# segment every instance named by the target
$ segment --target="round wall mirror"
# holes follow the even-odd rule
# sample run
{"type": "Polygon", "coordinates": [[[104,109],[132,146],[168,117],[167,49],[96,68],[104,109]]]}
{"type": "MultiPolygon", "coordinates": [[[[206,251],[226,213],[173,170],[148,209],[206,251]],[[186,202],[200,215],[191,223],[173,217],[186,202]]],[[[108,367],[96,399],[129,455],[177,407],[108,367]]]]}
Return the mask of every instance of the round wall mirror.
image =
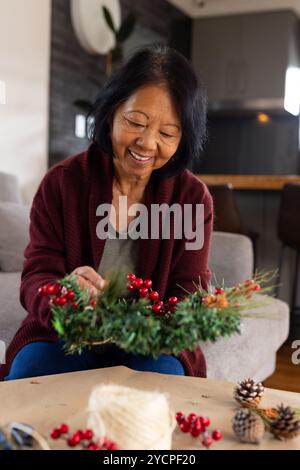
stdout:
{"type": "Polygon", "coordinates": [[[102,12],[102,6],[106,6],[110,12],[114,22],[115,27],[119,29],[121,22],[121,10],[119,0],[71,0],[71,15],[73,27],[77,37],[82,47],[88,52],[92,54],[106,54],[114,47],[115,43],[114,35],[107,25],[102,12]]]}

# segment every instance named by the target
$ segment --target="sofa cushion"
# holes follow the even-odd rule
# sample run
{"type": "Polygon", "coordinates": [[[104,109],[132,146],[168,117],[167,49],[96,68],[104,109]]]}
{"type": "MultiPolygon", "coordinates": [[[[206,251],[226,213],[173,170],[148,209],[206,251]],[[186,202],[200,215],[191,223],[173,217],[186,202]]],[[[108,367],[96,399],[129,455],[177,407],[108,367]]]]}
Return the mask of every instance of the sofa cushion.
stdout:
{"type": "Polygon", "coordinates": [[[233,381],[240,381],[248,377],[252,377],[259,381],[264,380],[274,372],[276,360],[276,352],[288,337],[289,331],[289,307],[285,302],[268,296],[256,295],[254,300],[260,305],[244,313],[248,315],[243,318],[241,322],[241,334],[235,334],[228,338],[220,338],[215,343],[209,342],[202,342],[200,345],[204,353],[207,364],[207,377],[213,379],[223,379],[233,381]]]}
{"type": "Polygon", "coordinates": [[[16,203],[0,202],[0,271],[7,272],[14,272],[21,271],[23,266],[24,250],[29,240],[29,207],[16,203]]]}
{"type": "Polygon", "coordinates": [[[229,233],[214,231],[212,237],[212,243],[209,262],[209,265],[212,272],[212,277],[211,282],[213,285],[220,284],[224,281],[225,285],[228,287],[232,286],[249,278],[252,277],[253,267],[253,249],[251,240],[247,236],[239,234],[229,233]]]}

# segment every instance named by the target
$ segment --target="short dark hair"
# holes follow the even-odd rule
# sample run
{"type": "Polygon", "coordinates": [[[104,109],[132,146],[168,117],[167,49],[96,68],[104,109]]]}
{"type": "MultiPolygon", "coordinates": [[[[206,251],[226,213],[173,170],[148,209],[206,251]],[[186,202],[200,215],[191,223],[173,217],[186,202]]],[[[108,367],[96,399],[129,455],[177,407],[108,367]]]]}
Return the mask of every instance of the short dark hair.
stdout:
{"type": "Polygon", "coordinates": [[[160,169],[154,171],[158,177],[177,176],[185,169],[193,167],[195,162],[200,156],[206,136],[206,121],[207,103],[206,92],[203,86],[199,81],[189,61],[175,49],[162,45],[157,44],[138,49],[121,67],[114,72],[99,93],[90,114],[93,124],[90,130],[90,136],[107,154],[113,154],[109,135],[110,131],[110,123],[113,115],[117,108],[125,101],[139,88],[148,84],[158,84],[165,83],[172,97],[181,122],[182,130],[182,137],[178,148],[172,159],[160,169]]]}

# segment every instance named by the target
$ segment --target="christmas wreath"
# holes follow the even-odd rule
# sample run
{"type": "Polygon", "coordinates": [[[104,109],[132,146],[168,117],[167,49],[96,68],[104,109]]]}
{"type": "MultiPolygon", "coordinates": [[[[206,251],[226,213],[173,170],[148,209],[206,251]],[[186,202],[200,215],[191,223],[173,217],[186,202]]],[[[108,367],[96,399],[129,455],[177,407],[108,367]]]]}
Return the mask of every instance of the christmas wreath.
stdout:
{"type": "Polygon", "coordinates": [[[247,310],[261,304],[253,298],[253,293],[267,291],[268,275],[260,275],[228,289],[224,285],[204,290],[201,286],[200,280],[193,293],[183,290],[184,298],[171,297],[165,302],[160,300],[158,292],[152,289],[152,280],[138,278],[133,274],[125,274],[124,269],[117,269],[108,277],[104,291],[98,298],[93,297],[89,290],[80,288],[74,276],[70,275],[55,283],[44,285],[39,291],[41,295],[50,297],[50,305],[53,325],[60,338],[64,340],[66,350],[71,353],[81,352],[83,348],[112,343],[127,352],[158,357],[162,352],[177,355],[184,349],[193,350],[199,341],[215,341],[219,338],[240,332],[241,320],[247,310]],[[127,283],[129,298],[122,296],[127,283]]]}

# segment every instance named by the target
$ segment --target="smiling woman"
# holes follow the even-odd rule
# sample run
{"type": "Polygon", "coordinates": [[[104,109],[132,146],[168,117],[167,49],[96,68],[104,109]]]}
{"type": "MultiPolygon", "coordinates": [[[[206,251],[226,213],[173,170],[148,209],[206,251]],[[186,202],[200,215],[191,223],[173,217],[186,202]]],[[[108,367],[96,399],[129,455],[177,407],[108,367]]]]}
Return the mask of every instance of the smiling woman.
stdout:
{"type": "Polygon", "coordinates": [[[105,87],[101,90],[91,113],[94,119],[94,123],[90,133],[93,140],[99,143],[100,147],[107,153],[111,153],[113,149],[112,134],[113,127],[116,123],[130,134],[142,134],[131,141],[134,150],[139,156],[141,149],[148,150],[144,155],[152,157],[154,145],[164,144],[163,149],[170,148],[165,157],[161,156],[163,163],[157,161],[152,170],[162,169],[154,173],[154,177],[174,176],[180,174],[185,168],[189,168],[200,156],[206,136],[206,115],[207,101],[205,89],[199,82],[189,62],[178,52],[165,46],[155,45],[139,50],[118,70],[114,74],[105,87]],[[148,144],[151,148],[147,149],[148,144]]]}
{"type": "Polygon", "coordinates": [[[40,287],[72,273],[81,287],[89,289],[93,296],[101,295],[106,275],[114,268],[125,265],[141,279],[153,279],[153,289],[162,300],[173,296],[184,298],[186,290],[193,293],[201,280],[202,288],[206,288],[210,277],[208,258],[213,220],[212,201],[205,184],[199,181],[188,169],[200,155],[206,133],[206,95],[190,64],[181,54],[165,46],[156,45],[139,50],[115,72],[100,92],[93,109],[91,135],[93,142],[86,152],[72,157],[52,168],[45,176],[34,199],[31,212],[30,242],[25,251],[25,260],[21,286],[21,302],[29,313],[8,349],[6,359],[7,364],[0,369],[0,376],[11,379],[117,365],[125,365],[137,370],[154,371],[169,374],[184,374],[204,377],[206,373],[205,360],[199,346],[193,352],[184,351],[177,357],[163,354],[156,361],[149,356],[126,355],[114,346],[99,357],[95,351],[86,351],[81,355],[67,356],[53,328],[49,304],[37,294],[40,287]],[[193,209],[182,225],[189,224],[188,232],[197,234],[199,205],[204,216],[201,220],[204,242],[201,246],[193,249],[186,243],[189,238],[187,230],[178,238],[174,216],[167,237],[155,228],[149,215],[154,207],[184,208],[187,204],[193,209]],[[122,199],[127,197],[127,208],[144,204],[146,221],[149,225],[149,238],[123,235],[136,215],[123,209],[122,199]],[[109,207],[108,227],[111,213],[115,214],[118,239],[109,239],[109,226],[106,237],[99,237],[97,228],[103,207],[109,207]]]}
{"type": "Polygon", "coordinates": [[[139,89],[126,100],[116,111],[113,118],[111,134],[111,139],[115,166],[121,178],[127,174],[131,179],[138,178],[140,182],[145,187],[153,171],[163,167],[172,157],[176,153],[181,137],[181,128],[180,121],[171,96],[165,85],[148,85],[139,89]]]}

